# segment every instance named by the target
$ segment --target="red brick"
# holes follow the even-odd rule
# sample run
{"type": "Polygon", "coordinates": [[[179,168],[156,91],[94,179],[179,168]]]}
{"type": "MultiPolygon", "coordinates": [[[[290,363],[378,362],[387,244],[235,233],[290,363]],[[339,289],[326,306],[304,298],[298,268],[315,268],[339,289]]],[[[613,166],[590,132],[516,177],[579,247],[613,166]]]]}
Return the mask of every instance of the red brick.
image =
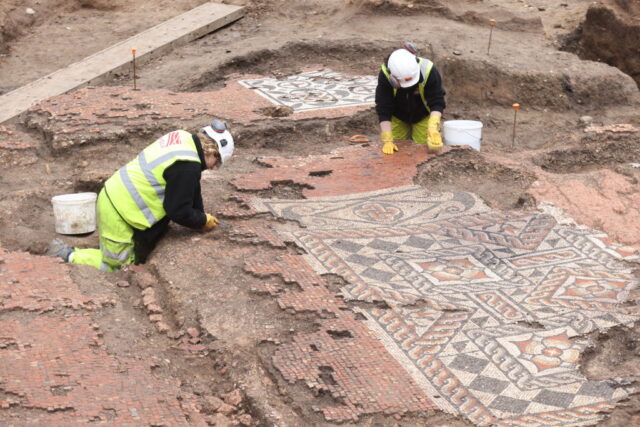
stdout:
{"type": "Polygon", "coordinates": [[[315,273],[301,255],[284,255],[274,259],[257,256],[245,262],[245,270],[260,277],[279,275],[286,282],[298,284],[301,290],[277,294],[277,300],[281,308],[295,312],[331,313],[333,318],[322,318],[318,332],[296,334],[292,342],[279,345],[273,357],[274,365],[289,383],[303,381],[317,392],[329,392],[340,404],[318,408],[328,421],[342,422],[358,420],[360,416],[378,413],[390,414],[433,410],[438,408],[424,393],[401,365],[387,352],[385,347],[361,321],[356,320],[342,299],[336,297],[322,277],[315,273]],[[325,331],[348,331],[350,337],[335,339],[325,331]]]}
{"type": "Polygon", "coordinates": [[[181,390],[173,378],[149,375],[149,365],[142,360],[109,354],[104,348],[97,325],[81,310],[95,307],[95,301],[84,295],[69,276],[69,266],[52,258],[20,253],[8,253],[0,248],[0,287],[1,303],[15,311],[48,311],[40,316],[19,316],[5,315],[0,320],[0,329],[3,333],[0,369],[3,392],[16,397],[14,401],[2,401],[0,407],[25,408],[12,414],[7,411],[0,411],[0,425],[80,425],[92,420],[109,420],[112,425],[204,425],[204,420],[195,407],[196,397],[181,390]],[[71,314],[66,310],[67,305],[78,310],[71,314]],[[65,392],[52,394],[52,387],[65,392]]]}
{"type": "Polygon", "coordinates": [[[198,344],[194,345],[185,345],[184,348],[189,351],[194,352],[200,352],[206,350],[207,348],[205,345],[201,344],[198,344]]]}
{"type": "Polygon", "coordinates": [[[164,317],[160,314],[152,314],[148,316],[150,321],[155,323],[156,322],[162,322],[163,318],[164,317]]]}
{"type": "Polygon", "coordinates": [[[392,155],[383,155],[378,144],[374,143],[369,146],[349,146],[338,149],[328,155],[315,155],[304,158],[261,158],[260,162],[271,166],[249,174],[239,175],[230,182],[239,190],[265,190],[271,188],[273,182],[292,181],[296,184],[305,186],[301,192],[306,197],[328,196],[377,190],[412,184],[418,165],[434,155],[427,153],[426,147],[409,141],[397,141],[399,151],[392,155]],[[314,171],[331,171],[330,174],[322,176],[312,175],[314,171]]]}
{"type": "Polygon", "coordinates": [[[243,426],[252,426],[254,422],[253,418],[248,414],[244,414],[242,415],[241,415],[237,418],[239,423],[243,426]]]}
{"type": "Polygon", "coordinates": [[[239,389],[235,389],[225,395],[224,396],[224,402],[230,405],[238,407],[242,403],[243,397],[242,393],[239,389]]]}
{"type": "Polygon", "coordinates": [[[32,138],[27,134],[22,132],[14,126],[10,125],[5,126],[0,126],[0,150],[11,150],[18,151],[25,150],[33,147],[32,138]]]}
{"type": "MultiPolygon", "coordinates": [[[[213,116],[235,123],[246,124],[270,118],[258,113],[260,109],[274,105],[255,92],[233,81],[220,90],[211,92],[178,93],[162,89],[152,89],[133,91],[128,87],[105,86],[101,87],[87,87],[48,99],[31,108],[27,113],[28,117],[39,116],[30,122],[34,127],[40,127],[54,136],[50,142],[53,149],[60,149],[93,140],[114,137],[121,131],[121,125],[131,129],[155,127],[166,128],[167,123],[209,120],[213,116]],[[138,108],[143,104],[148,108],[138,108]],[[87,127],[86,123],[91,123],[92,127],[87,127]]],[[[294,113],[279,120],[294,121],[315,118],[332,118],[343,117],[370,108],[371,105],[313,110],[294,113]]]]}
{"type": "Polygon", "coordinates": [[[233,406],[225,403],[223,403],[218,407],[217,412],[227,415],[228,415],[236,411],[238,409],[233,406]]]}
{"type": "Polygon", "coordinates": [[[166,323],[162,322],[157,322],[156,325],[156,329],[157,329],[159,333],[167,333],[170,329],[168,325],[166,323]]]}
{"type": "Polygon", "coordinates": [[[157,281],[155,277],[150,273],[146,271],[142,270],[141,271],[131,270],[135,272],[131,277],[131,281],[137,285],[141,289],[145,289],[154,285],[157,281]]]}
{"type": "Polygon", "coordinates": [[[16,252],[14,253],[0,253],[0,260],[3,264],[0,274],[0,305],[5,310],[18,309],[28,311],[48,311],[63,307],[68,307],[76,309],[92,307],[98,305],[107,304],[106,300],[93,298],[82,294],[77,287],[68,276],[68,266],[56,258],[35,256],[26,253],[16,252]]]}
{"type": "Polygon", "coordinates": [[[204,398],[210,410],[215,412],[219,409],[222,404],[224,404],[223,400],[215,396],[208,396],[204,398]]]}
{"type": "Polygon", "coordinates": [[[148,294],[143,297],[143,304],[148,307],[148,306],[156,304],[155,294],[148,294]]]}
{"type": "Polygon", "coordinates": [[[155,297],[155,291],[153,287],[148,287],[144,289],[143,289],[141,293],[142,296],[145,297],[152,296],[150,297],[155,297]]]}
{"type": "Polygon", "coordinates": [[[153,314],[160,314],[164,311],[157,305],[155,304],[151,304],[147,306],[147,309],[148,313],[153,314]]]}

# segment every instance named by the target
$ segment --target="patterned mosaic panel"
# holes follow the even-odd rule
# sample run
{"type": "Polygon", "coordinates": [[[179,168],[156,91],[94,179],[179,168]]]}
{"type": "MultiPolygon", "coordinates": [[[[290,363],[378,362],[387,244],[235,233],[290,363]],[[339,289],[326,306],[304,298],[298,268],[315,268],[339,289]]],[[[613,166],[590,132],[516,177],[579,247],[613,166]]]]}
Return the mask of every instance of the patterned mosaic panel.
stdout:
{"type": "Polygon", "coordinates": [[[288,77],[280,80],[272,78],[253,79],[238,81],[242,85],[253,90],[275,104],[290,107],[294,112],[371,104],[374,103],[375,91],[377,81],[375,76],[348,76],[327,69],[325,70],[306,72],[288,77]]]}
{"type": "Polygon", "coordinates": [[[366,317],[368,327],[443,410],[459,413],[479,425],[577,425],[593,423],[619,399],[626,397],[632,389],[612,388],[605,383],[588,381],[579,371],[580,354],[588,343],[581,336],[594,330],[640,320],[640,307],[624,303],[639,282],[621,261],[624,248],[603,244],[603,234],[585,229],[560,226],[550,215],[492,211],[468,193],[431,194],[421,187],[410,186],[389,190],[335,197],[289,201],[285,200],[257,201],[255,207],[295,221],[307,227],[287,235],[307,251],[307,259],[319,273],[337,273],[350,283],[341,290],[346,300],[385,301],[388,309],[379,304],[357,309],[366,317]]]}

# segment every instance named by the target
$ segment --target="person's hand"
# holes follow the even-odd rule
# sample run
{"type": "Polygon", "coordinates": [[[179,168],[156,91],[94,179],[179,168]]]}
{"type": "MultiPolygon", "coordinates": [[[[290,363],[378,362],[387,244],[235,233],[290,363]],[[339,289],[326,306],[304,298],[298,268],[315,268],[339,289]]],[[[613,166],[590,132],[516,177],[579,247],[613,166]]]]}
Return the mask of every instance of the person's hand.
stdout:
{"type": "Polygon", "coordinates": [[[382,151],[385,154],[392,154],[396,151],[398,151],[398,147],[394,143],[392,132],[390,129],[386,131],[382,131],[380,135],[381,135],[381,140],[383,144],[382,151]]]}
{"type": "Polygon", "coordinates": [[[202,228],[203,231],[209,231],[216,227],[218,224],[218,219],[212,215],[208,214],[206,214],[206,222],[204,226],[202,228]]]}
{"type": "Polygon", "coordinates": [[[440,127],[441,115],[431,114],[427,122],[427,146],[430,151],[438,151],[443,148],[443,143],[442,138],[440,132],[440,127]]]}

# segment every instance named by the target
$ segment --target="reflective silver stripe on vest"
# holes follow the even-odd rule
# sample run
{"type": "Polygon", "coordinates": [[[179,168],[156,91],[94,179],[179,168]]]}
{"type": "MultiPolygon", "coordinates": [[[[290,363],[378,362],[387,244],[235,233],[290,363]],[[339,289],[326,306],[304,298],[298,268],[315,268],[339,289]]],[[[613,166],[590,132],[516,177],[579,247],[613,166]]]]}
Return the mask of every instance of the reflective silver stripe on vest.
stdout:
{"type": "Polygon", "coordinates": [[[433,64],[432,62],[424,58],[420,58],[419,63],[420,67],[420,71],[422,75],[423,81],[420,85],[420,96],[423,103],[427,111],[427,112],[431,113],[431,110],[426,99],[425,91],[427,83],[428,78],[432,68],[433,64]]]}
{"type": "Polygon", "coordinates": [[[103,262],[101,262],[100,265],[100,271],[106,272],[110,272],[111,270],[110,266],[103,262]]]}
{"type": "Polygon", "coordinates": [[[126,188],[130,195],[149,223],[151,225],[155,224],[157,221],[150,209],[146,204],[143,199],[141,195],[135,187],[128,174],[126,170],[128,166],[125,166],[120,169],[119,174],[126,188]]]}
{"type": "Polygon", "coordinates": [[[152,169],[147,162],[143,151],[138,156],[138,160],[141,168],[145,177],[151,186],[156,192],[160,200],[164,203],[164,189],[160,183],[157,180],[153,174],[152,169]]]}
{"type": "Polygon", "coordinates": [[[138,156],[138,161],[145,177],[151,186],[156,192],[159,198],[163,202],[164,200],[164,187],[158,182],[153,173],[153,169],[171,158],[179,156],[184,156],[193,157],[199,160],[199,156],[195,153],[191,151],[177,151],[173,152],[167,153],[150,163],[147,164],[146,157],[142,151],[138,156]]]}
{"type": "Polygon", "coordinates": [[[422,85],[425,86],[426,86],[426,75],[427,67],[428,65],[426,61],[422,59],[420,59],[420,63],[419,63],[421,75],[422,75],[423,79],[422,85]]]}
{"type": "Polygon", "coordinates": [[[123,263],[129,258],[131,251],[124,251],[120,253],[116,253],[108,251],[104,249],[102,249],[104,256],[110,259],[123,263]]]}
{"type": "Polygon", "coordinates": [[[105,249],[103,245],[100,245],[100,249],[104,257],[113,260],[123,263],[128,259],[131,253],[131,250],[126,250],[119,253],[113,252],[106,249],[105,249]]]}
{"type": "Polygon", "coordinates": [[[148,165],[151,170],[168,160],[174,157],[181,156],[192,157],[199,160],[199,156],[196,152],[184,150],[185,151],[176,151],[164,154],[150,163],[148,165]]]}
{"type": "Polygon", "coordinates": [[[426,87],[428,77],[429,77],[430,72],[430,68],[431,68],[433,64],[431,61],[424,59],[421,58],[420,63],[420,68],[423,78],[422,87],[426,87]]]}
{"type": "MultiPolygon", "coordinates": [[[[183,150],[166,153],[148,164],[142,151],[139,155],[138,159],[141,169],[148,182],[156,192],[160,200],[164,202],[164,189],[153,174],[153,169],[172,158],[180,156],[191,157],[199,160],[198,154],[192,151],[183,150]]],[[[119,172],[122,180],[129,193],[151,226],[158,221],[157,220],[130,179],[126,170],[127,166],[124,166],[119,172]]]]}

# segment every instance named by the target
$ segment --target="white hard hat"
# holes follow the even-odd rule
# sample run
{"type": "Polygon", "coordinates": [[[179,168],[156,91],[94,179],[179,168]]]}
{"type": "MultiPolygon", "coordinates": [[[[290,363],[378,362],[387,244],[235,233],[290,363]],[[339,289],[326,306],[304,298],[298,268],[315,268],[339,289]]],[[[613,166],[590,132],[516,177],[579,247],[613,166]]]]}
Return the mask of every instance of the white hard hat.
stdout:
{"type": "Polygon", "coordinates": [[[405,88],[413,86],[418,82],[420,74],[420,67],[414,54],[403,48],[394,51],[390,56],[388,62],[388,67],[389,71],[397,80],[401,87],[405,88]]]}
{"type": "Polygon", "coordinates": [[[209,137],[215,141],[220,155],[222,165],[231,157],[234,151],[234,140],[225,123],[218,120],[213,120],[210,125],[203,128],[204,133],[209,137]]]}

